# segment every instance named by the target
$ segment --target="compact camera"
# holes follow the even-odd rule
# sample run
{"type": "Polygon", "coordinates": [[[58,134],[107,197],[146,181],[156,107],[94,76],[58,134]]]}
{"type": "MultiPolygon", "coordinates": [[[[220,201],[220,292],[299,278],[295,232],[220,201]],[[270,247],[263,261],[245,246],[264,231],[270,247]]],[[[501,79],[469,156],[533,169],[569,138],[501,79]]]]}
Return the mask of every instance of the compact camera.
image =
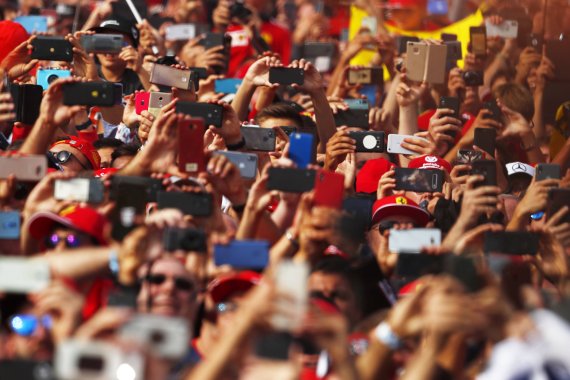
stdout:
{"type": "Polygon", "coordinates": [[[66,78],[71,76],[71,71],[64,69],[39,69],[37,73],[37,84],[41,86],[45,92],[50,85],[55,81],[60,78],[66,78]]]}

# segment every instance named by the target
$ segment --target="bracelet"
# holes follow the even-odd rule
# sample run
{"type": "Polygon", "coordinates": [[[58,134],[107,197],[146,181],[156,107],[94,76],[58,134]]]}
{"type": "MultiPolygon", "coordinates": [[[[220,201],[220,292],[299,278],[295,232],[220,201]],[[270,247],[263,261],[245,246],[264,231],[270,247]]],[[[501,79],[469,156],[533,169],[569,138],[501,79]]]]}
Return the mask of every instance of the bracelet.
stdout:
{"type": "Polygon", "coordinates": [[[241,141],[235,144],[226,144],[227,149],[231,151],[233,151],[241,149],[245,146],[246,142],[244,137],[242,135],[241,141]]]}
{"type": "Polygon", "coordinates": [[[399,336],[397,336],[387,322],[382,322],[374,329],[374,334],[378,341],[385,345],[393,351],[401,348],[403,344],[399,336]]]}
{"type": "Polygon", "coordinates": [[[92,124],[91,120],[89,118],[87,121],[80,125],[76,125],[75,129],[76,128],[79,131],[85,130],[85,129],[89,128],[92,124]]]}
{"type": "Polygon", "coordinates": [[[119,267],[118,254],[116,250],[112,250],[109,255],[109,259],[108,266],[110,271],[116,279],[118,277],[119,271],[119,267]]]}
{"type": "Polygon", "coordinates": [[[294,236],[290,229],[288,229],[285,235],[287,239],[290,243],[291,245],[298,249],[300,246],[299,242],[298,241],[294,236]]]}

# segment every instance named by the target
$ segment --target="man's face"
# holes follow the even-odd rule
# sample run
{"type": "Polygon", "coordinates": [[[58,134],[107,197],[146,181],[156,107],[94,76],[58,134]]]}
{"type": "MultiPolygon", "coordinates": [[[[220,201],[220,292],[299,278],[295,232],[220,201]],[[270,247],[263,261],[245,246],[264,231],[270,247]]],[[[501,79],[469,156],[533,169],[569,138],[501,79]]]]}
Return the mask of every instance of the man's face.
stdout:
{"type": "MultiPolygon", "coordinates": [[[[50,331],[39,320],[35,329],[30,335],[26,336],[20,335],[15,332],[11,332],[7,337],[5,347],[8,358],[28,359],[37,360],[49,360],[52,358],[54,347],[50,331]]],[[[28,314],[38,316],[37,311],[30,307],[22,310],[21,314],[28,314]]]]}
{"type": "Polygon", "coordinates": [[[59,161],[61,166],[64,170],[64,172],[78,172],[84,170],[92,170],[91,165],[86,157],[77,149],[71,146],[63,144],[59,144],[51,148],[50,151],[51,153],[56,154],[59,152],[66,151],[72,154],[66,162],[62,163],[59,161]]]}
{"type": "Polygon", "coordinates": [[[56,227],[46,238],[45,244],[47,249],[51,251],[60,252],[64,250],[82,247],[94,246],[90,236],[84,233],[61,227],[56,227]]]}
{"type": "Polygon", "coordinates": [[[106,168],[110,167],[111,161],[111,154],[113,153],[114,149],[115,148],[109,147],[105,147],[97,150],[101,158],[100,168],[106,168]]]}
{"type": "Polygon", "coordinates": [[[378,249],[382,243],[382,239],[387,239],[381,234],[380,227],[380,223],[387,222],[395,224],[393,225],[403,226],[414,225],[414,220],[408,216],[394,215],[384,219],[379,223],[374,224],[367,233],[367,241],[370,247],[374,250],[378,249]]]}
{"type": "Polygon", "coordinates": [[[139,274],[140,277],[145,278],[138,297],[138,308],[143,311],[166,316],[191,317],[196,308],[196,302],[197,286],[195,280],[180,261],[174,258],[161,258],[152,265],[151,271],[148,277],[146,276],[148,268],[145,266],[139,274]]]}
{"type": "Polygon", "coordinates": [[[320,272],[315,272],[310,275],[308,283],[309,292],[318,292],[331,299],[341,312],[345,315],[352,325],[358,322],[360,315],[355,295],[348,281],[343,276],[336,274],[320,272]]]}

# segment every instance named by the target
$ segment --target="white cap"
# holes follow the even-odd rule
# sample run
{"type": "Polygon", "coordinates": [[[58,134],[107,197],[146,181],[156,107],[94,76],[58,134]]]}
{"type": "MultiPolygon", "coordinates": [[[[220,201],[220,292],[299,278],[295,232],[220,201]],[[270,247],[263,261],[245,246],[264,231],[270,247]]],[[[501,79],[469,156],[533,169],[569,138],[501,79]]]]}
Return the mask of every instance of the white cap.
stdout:
{"type": "Polygon", "coordinates": [[[508,163],[505,165],[509,176],[515,174],[520,174],[518,173],[526,174],[532,177],[534,177],[535,173],[535,168],[527,164],[520,162],[511,162],[513,163],[508,163]]]}

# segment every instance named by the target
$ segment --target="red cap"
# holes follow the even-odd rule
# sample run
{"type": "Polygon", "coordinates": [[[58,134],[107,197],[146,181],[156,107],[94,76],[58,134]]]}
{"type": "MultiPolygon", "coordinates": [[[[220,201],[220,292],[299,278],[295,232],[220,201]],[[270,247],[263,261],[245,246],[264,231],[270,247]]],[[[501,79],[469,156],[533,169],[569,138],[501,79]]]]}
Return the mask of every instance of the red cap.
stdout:
{"type": "Polygon", "coordinates": [[[383,158],[367,160],[357,175],[356,180],[356,192],[371,193],[376,193],[378,187],[378,183],[382,175],[390,170],[393,165],[391,162],[383,158]]]}
{"type": "Polygon", "coordinates": [[[251,271],[243,271],[238,273],[219,277],[210,282],[208,286],[208,291],[213,301],[216,303],[222,302],[231,296],[232,294],[240,292],[246,292],[259,283],[262,276],[259,273],[251,271]]]}
{"type": "Polygon", "coordinates": [[[85,156],[92,166],[93,170],[99,170],[100,166],[101,159],[99,154],[90,142],[86,140],[74,138],[71,138],[67,140],[62,140],[55,143],[51,145],[50,149],[58,145],[64,144],[72,147],[78,150],[85,156]]]}
{"type": "Polygon", "coordinates": [[[0,44],[0,62],[2,62],[7,55],[19,45],[25,41],[29,38],[28,34],[25,29],[21,24],[11,21],[6,20],[4,21],[0,21],[0,36],[2,36],[2,44],[0,44]]]}
{"type": "Polygon", "coordinates": [[[102,245],[106,245],[107,241],[104,237],[104,230],[108,220],[101,214],[92,208],[86,207],[71,206],[63,210],[58,214],[51,212],[39,212],[33,215],[30,219],[28,226],[31,236],[38,240],[46,237],[56,223],[87,234],[94,238],[102,245]]]}
{"type": "Polygon", "coordinates": [[[118,170],[117,168],[101,168],[103,169],[96,170],[94,173],[94,177],[99,178],[103,177],[110,174],[114,174],[119,171],[118,170]]]}
{"type": "Polygon", "coordinates": [[[427,0],[388,0],[388,1],[385,6],[386,8],[393,9],[400,9],[416,7],[427,7],[427,0]]]}
{"type": "Polygon", "coordinates": [[[435,169],[444,170],[450,173],[452,168],[450,163],[443,159],[439,157],[430,155],[426,155],[411,160],[408,165],[408,168],[419,169],[435,169]]]}
{"type": "Polygon", "coordinates": [[[394,195],[377,200],[373,205],[372,224],[377,223],[386,218],[392,216],[407,216],[411,218],[420,226],[424,226],[428,223],[430,216],[428,212],[421,208],[412,200],[402,195],[394,195]]]}
{"type": "Polygon", "coordinates": [[[325,249],[324,254],[324,256],[337,256],[347,260],[351,259],[350,258],[350,256],[345,252],[341,250],[341,249],[334,245],[330,245],[325,249]]]}

